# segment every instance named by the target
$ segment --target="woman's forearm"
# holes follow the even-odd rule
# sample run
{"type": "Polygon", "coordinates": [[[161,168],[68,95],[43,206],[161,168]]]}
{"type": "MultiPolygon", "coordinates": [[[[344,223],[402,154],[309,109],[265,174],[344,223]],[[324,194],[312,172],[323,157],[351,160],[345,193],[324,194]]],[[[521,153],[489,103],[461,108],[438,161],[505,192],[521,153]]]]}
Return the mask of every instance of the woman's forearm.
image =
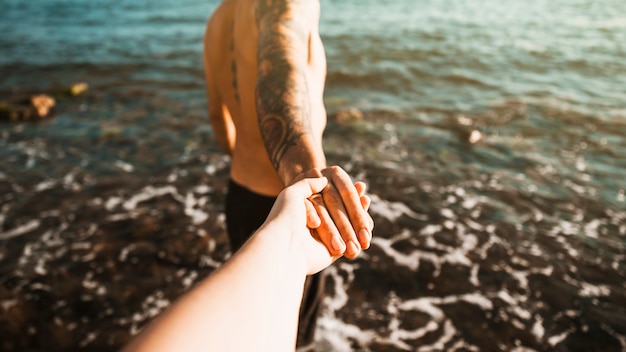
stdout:
{"type": "Polygon", "coordinates": [[[262,227],[224,266],[202,282],[143,331],[136,341],[128,347],[128,351],[294,351],[298,314],[306,272],[306,264],[300,249],[293,243],[293,236],[278,224],[270,222],[262,227]]]}
{"type": "Polygon", "coordinates": [[[299,181],[288,187],[280,193],[266,221],[244,246],[219,269],[196,286],[143,331],[124,351],[293,351],[295,347],[298,314],[306,275],[317,273],[331,264],[334,260],[324,245],[311,236],[310,230],[307,226],[307,210],[304,201],[328,185],[327,178],[312,178],[299,181]]]}

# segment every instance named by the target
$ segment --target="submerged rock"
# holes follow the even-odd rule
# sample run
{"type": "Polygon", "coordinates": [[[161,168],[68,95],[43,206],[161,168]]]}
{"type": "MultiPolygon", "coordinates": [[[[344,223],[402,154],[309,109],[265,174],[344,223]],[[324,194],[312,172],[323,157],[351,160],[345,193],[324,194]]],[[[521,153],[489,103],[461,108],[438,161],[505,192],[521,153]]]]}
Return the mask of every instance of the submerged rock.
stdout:
{"type": "Polygon", "coordinates": [[[38,117],[41,118],[48,116],[49,113],[56,103],[55,99],[45,94],[41,94],[39,95],[31,96],[30,101],[31,106],[35,109],[38,117]]]}
{"type": "Polygon", "coordinates": [[[88,90],[88,84],[84,82],[78,82],[71,85],[68,90],[68,94],[72,96],[77,96],[82,94],[88,90]]]}
{"type": "Polygon", "coordinates": [[[468,138],[468,142],[472,144],[476,144],[477,143],[483,139],[483,134],[478,130],[475,129],[471,131],[468,138]]]}
{"type": "Polygon", "coordinates": [[[363,120],[364,116],[363,112],[360,110],[356,108],[350,108],[350,109],[338,111],[335,115],[334,117],[334,121],[341,123],[342,122],[354,121],[358,121],[363,120]]]}
{"type": "Polygon", "coordinates": [[[472,144],[476,144],[483,140],[484,136],[482,132],[481,133],[478,129],[472,128],[459,128],[455,131],[460,141],[466,143],[472,144]]]}
{"type": "Polygon", "coordinates": [[[64,87],[51,89],[46,94],[39,91],[33,92],[17,92],[10,93],[6,100],[0,102],[0,120],[15,122],[39,120],[50,116],[58,100],[69,97],[75,97],[84,94],[88,89],[88,84],[84,82],[78,82],[64,87]]]}
{"type": "Polygon", "coordinates": [[[42,119],[48,116],[56,104],[56,100],[51,96],[44,94],[36,94],[38,95],[33,95],[25,99],[17,99],[12,103],[0,102],[0,119],[7,120],[15,122],[20,121],[26,121],[42,119]]]}

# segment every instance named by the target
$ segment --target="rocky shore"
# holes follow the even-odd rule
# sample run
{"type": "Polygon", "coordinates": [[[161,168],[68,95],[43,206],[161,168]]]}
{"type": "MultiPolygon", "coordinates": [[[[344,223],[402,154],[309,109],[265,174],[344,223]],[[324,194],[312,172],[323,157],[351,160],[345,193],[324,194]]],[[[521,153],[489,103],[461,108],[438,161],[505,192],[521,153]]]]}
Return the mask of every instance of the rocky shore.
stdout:
{"type": "Polygon", "coordinates": [[[75,97],[84,94],[88,89],[88,84],[83,82],[77,82],[68,86],[46,90],[34,90],[23,92],[18,88],[6,93],[0,95],[0,121],[20,122],[23,121],[36,121],[47,118],[52,117],[58,100],[75,97]]]}

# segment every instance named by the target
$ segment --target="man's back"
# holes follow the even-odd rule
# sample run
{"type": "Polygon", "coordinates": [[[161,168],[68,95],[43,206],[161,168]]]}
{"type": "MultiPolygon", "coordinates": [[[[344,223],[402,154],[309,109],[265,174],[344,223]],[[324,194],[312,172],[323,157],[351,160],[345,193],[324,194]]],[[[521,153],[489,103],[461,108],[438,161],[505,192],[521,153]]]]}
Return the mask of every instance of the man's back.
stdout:
{"type": "MultiPolygon", "coordinates": [[[[258,116],[256,87],[259,76],[259,18],[263,12],[261,1],[255,0],[225,0],[215,12],[208,23],[205,38],[205,68],[206,72],[210,114],[218,138],[229,139],[221,145],[229,145],[234,149],[230,151],[232,157],[231,178],[236,182],[259,194],[275,196],[284,186],[284,180],[276,173],[276,166],[269,157],[266,148],[267,136],[265,142],[261,135],[258,116]],[[228,126],[234,127],[234,131],[228,131],[228,126]],[[226,126],[221,132],[220,126],[226,126]]],[[[326,115],[323,103],[323,89],[326,70],[326,65],[323,47],[318,33],[319,3],[315,1],[289,1],[279,0],[268,10],[284,12],[276,15],[295,18],[307,32],[307,40],[304,46],[293,45],[289,46],[294,58],[302,57],[307,90],[306,95],[310,109],[310,124],[312,135],[321,153],[321,139],[326,120],[326,115]]],[[[264,65],[262,60],[261,70],[277,69],[269,65],[264,65]]],[[[319,167],[324,165],[312,165],[309,167],[319,167]]]]}

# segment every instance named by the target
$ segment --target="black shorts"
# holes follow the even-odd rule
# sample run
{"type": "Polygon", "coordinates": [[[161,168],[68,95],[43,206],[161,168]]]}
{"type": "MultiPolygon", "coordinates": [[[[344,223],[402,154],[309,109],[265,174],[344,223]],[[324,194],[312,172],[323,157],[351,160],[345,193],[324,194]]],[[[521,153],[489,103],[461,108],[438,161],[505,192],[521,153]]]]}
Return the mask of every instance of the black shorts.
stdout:
{"type": "Polygon", "coordinates": [[[262,195],[255,193],[229,179],[228,191],[225,204],[226,222],[232,254],[238,251],[254,232],[262,225],[269,213],[276,199],[277,198],[262,195]]]}
{"type": "MultiPolygon", "coordinates": [[[[263,223],[271,210],[276,198],[257,194],[229,179],[228,190],[225,207],[227,229],[232,253],[236,252],[263,223]]],[[[308,346],[313,343],[317,319],[324,292],[322,272],[306,278],[303,299],[301,306],[297,342],[298,347],[308,346]]]]}

